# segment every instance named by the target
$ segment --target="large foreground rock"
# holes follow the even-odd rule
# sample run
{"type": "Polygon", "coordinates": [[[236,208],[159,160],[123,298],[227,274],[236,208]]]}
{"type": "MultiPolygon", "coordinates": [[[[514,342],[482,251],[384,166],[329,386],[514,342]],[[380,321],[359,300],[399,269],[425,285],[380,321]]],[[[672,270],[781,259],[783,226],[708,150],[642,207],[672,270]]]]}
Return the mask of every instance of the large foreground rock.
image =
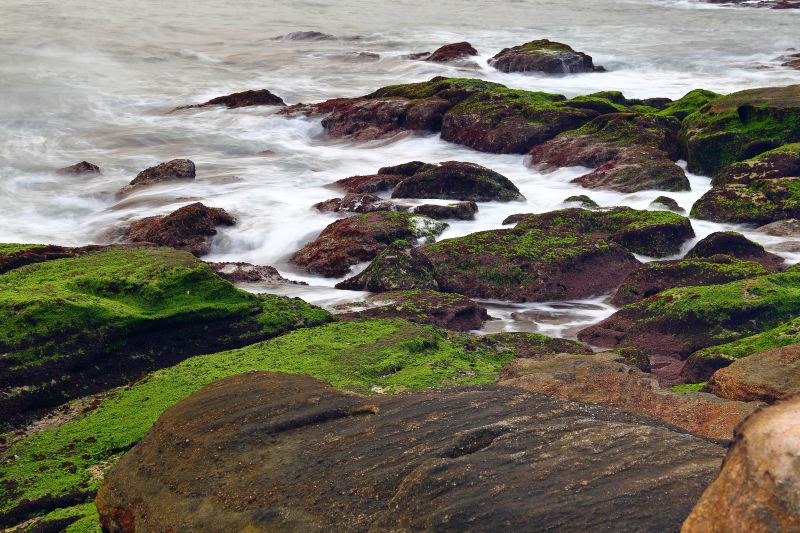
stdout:
{"type": "Polygon", "coordinates": [[[146,436],[111,469],[96,499],[104,530],[123,532],[158,530],[264,531],[489,530],[537,531],[547,527],[575,531],[675,531],[717,470],[724,451],[720,446],[675,430],[656,421],[598,407],[562,401],[508,387],[485,385],[403,395],[362,396],[340,392],[307,376],[259,372],[226,378],[210,385],[165,412],[146,436]]]}
{"type": "Polygon", "coordinates": [[[771,403],[800,393],[800,345],[793,344],[786,346],[767,350],[744,357],[735,361],[729,366],[716,371],[709,380],[708,389],[721,397],[744,401],[763,401],[771,403]]]}
{"type": "Polygon", "coordinates": [[[504,49],[488,61],[490,65],[503,72],[540,72],[550,74],[561,74],[606,71],[603,67],[595,66],[591,57],[584,53],[575,51],[568,45],[544,39],[540,39],[510,48],[504,49]]]}
{"type": "Polygon", "coordinates": [[[152,216],[133,222],[123,235],[122,240],[126,242],[139,243],[150,243],[188,251],[197,256],[208,253],[211,243],[210,238],[217,234],[216,226],[230,226],[235,225],[236,221],[234,217],[221,208],[210,208],[198,202],[183,207],[165,216],[152,216]]]}
{"type": "Polygon", "coordinates": [[[683,525],[681,533],[719,533],[731,531],[752,532],[792,532],[800,530],[800,398],[794,398],[764,409],[751,416],[737,428],[736,438],[724,461],[722,469],[717,478],[708,488],[683,525]]]}

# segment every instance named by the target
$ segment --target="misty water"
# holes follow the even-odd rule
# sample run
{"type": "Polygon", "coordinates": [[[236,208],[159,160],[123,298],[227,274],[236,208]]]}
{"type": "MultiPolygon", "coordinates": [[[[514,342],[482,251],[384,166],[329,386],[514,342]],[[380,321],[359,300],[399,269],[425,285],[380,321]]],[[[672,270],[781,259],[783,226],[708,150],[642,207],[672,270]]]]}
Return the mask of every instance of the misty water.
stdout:
{"type": "MultiPolygon", "coordinates": [[[[800,45],[800,12],[722,7],[687,1],[444,0],[437,2],[410,0],[231,1],[214,3],[107,0],[103,2],[1,0],[0,41],[0,242],[54,243],[68,245],[111,242],[122,227],[141,217],[167,213],[194,200],[225,209],[237,217],[238,225],[220,230],[206,259],[274,265],[288,278],[308,282],[310,286],[275,289],[330,308],[366,295],[332,289],[337,280],[310,276],[289,265],[286,258],[338,217],[313,211],[310,205],[341,194],[325,186],[338,179],[411,160],[476,162],[508,176],[528,199],[524,202],[482,203],[475,222],[452,222],[442,239],[498,227],[507,214],[556,210],[566,196],[587,193],[600,204],[646,208],[659,191],[622,194],[611,191],[588,191],[568,182],[587,171],[576,167],[543,174],[526,166],[523,156],[486,154],[442,141],[435,135],[406,136],[381,142],[357,144],[326,139],[318,119],[276,117],[274,107],[169,111],[175,107],[246,89],[267,88],[290,103],[319,101],[331,97],[362,95],[384,85],[425,80],[437,75],[483,78],[517,88],[557,92],[570,97],[602,90],[621,90],[629,97],[679,97],[696,87],[725,92],[760,86],[800,83],[800,72],[778,66],[781,52],[800,45]],[[610,72],[564,76],[504,74],[487,67],[487,59],[503,48],[539,38],[557,39],[591,55],[610,72]],[[143,168],[174,158],[190,158],[197,164],[197,180],[146,188],[119,201],[115,193],[143,168]],[[402,56],[466,39],[480,51],[475,70],[410,60],[402,56]],[[101,166],[101,176],[57,176],[53,170],[83,160],[101,166]],[[337,36],[332,40],[298,41],[274,37],[311,29],[337,36]]],[[[486,303],[497,320],[487,323],[486,331],[525,330],[565,336],[614,312],[601,295],[588,301],[535,304],[486,303]]],[[[782,240],[739,227],[692,220],[698,239],[716,230],[734,228],[773,250],[782,240]]],[[[689,175],[692,191],[668,194],[687,210],[709,187],[708,177],[689,175]]],[[[780,251],[792,263],[800,258],[780,251]]]]}

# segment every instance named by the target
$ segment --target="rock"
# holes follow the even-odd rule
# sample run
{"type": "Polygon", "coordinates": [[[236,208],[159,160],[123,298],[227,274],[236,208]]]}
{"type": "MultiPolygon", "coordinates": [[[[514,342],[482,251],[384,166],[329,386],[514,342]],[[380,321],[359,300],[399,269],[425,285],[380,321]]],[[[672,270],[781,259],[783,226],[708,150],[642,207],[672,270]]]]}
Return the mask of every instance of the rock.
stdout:
{"type": "Polygon", "coordinates": [[[537,215],[527,215],[512,229],[484,231],[457,238],[444,240],[421,249],[435,265],[437,281],[441,290],[474,297],[521,301],[543,301],[586,298],[609,292],[640,264],[630,252],[667,255],[675,252],[692,233],[688,220],[672,213],[637,211],[625,207],[603,212],[568,209],[537,215]]]}
{"type": "Polygon", "coordinates": [[[392,193],[392,198],[428,198],[462,200],[477,202],[492,201],[504,201],[519,200],[524,198],[514,184],[506,177],[485,167],[472,163],[449,161],[434,166],[429,165],[398,183],[392,193]]]}
{"type": "Polygon", "coordinates": [[[136,243],[140,242],[160,245],[188,251],[197,256],[207,254],[210,247],[210,237],[217,234],[216,226],[231,226],[236,224],[235,218],[224,210],[219,208],[210,208],[198,202],[183,207],[165,216],[152,216],[133,222],[121,237],[123,241],[136,243]]]}
{"type": "MultiPolygon", "coordinates": [[[[596,202],[586,195],[574,195],[564,199],[561,203],[568,204],[578,204],[578,208],[579,207],[586,209],[598,209],[600,206],[596,202]]],[[[512,218],[510,222],[509,220],[510,217],[504,220],[503,224],[511,223],[515,222],[512,218]]]]}
{"type": "Polygon", "coordinates": [[[438,284],[435,279],[434,266],[425,255],[415,248],[402,241],[396,241],[378,255],[365,270],[353,277],[336,284],[336,289],[353,290],[363,290],[373,292],[420,289],[425,290],[438,290],[438,284]]]}
{"type": "Polygon", "coordinates": [[[404,210],[391,202],[386,201],[375,195],[370,193],[349,193],[342,198],[333,198],[313,205],[314,208],[322,212],[351,212],[364,213],[376,211],[391,210],[404,210]]]}
{"type": "Polygon", "coordinates": [[[741,162],[735,163],[723,168],[715,174],[712,180],[712,186],[718,187],[730,184],[738,184],[747,185],[762,179],[776,179],[790,177],[800,177],[800,142],[782,146],[741,162]]]}
{"type": "Polygon", "coordinates": [[[391,166],[383,167],[378,170],[378,175],[404,176],[409,177],[422,170],[426,170],[430,168],[435,168],[435,166],[419,161],[412,161],[409,162],[391,166]]]}
{"type": "Polygon", "coordinates": [[[226,378],[208,386],[165,412],[150,432],[111,469],[96,498],[103,529],[124,532],[153,529],[235,531],[242,529],[324,531],[340,528],[352,531],[400,529],[415,530],[527,530],[534,524],[556,524],[565,530],[598,531],[640,530],[675,531],[718,468],[724,450],[719,446],[648,419],[599,407],[576,404],[510,388],[486,385],[399,395],[362,396],[340,392],[307,376],[260,372],[226,378]]]}
{"type": "Polygon", "coordinates": [[[475,220],[475,215],[478,211],[478,205],[473,201],[464,201],[444,206],[432,204],[425,204],[415,207],[413,213],[439,220],[446,219],[471,220],[475,220]]]}
{"type": "Polygon", "coordinates": [[[678,100],[670,102],[663,106],[659,115],[666,116],[671,116],[682,122],[686,117],[695,112],[706,107],[712,101],[720,97],[720,94],[710,91],[702,89],[696,89],[691,91],[678,100]]]}
{"type": "Polygon", "coordinates": [[[348,320],[366,318],[400,318],[416,323],[433,325],[439,327],[461,332],[480,329],[489,317],[486,308],[464,296],[427,290],[406,290],[400,291],[386,292],[370,297],[367,304],[376,306],[361,311],[345,313],[338,315],[340,319],[348,320]]]}
{"type": "Polygon", "coordinates": [[[0,351],[4,354],[0,364],[0,422],[2,426],[25,422],[29,416],[72,399],[112,388],[138,379],[144,372],[172,365],[190,356],[244,346],[310,323],[319,324],[331,319],[328,313],[298,300],[269,295],[257,296],[238,290],[189,253],[166,248],[123,246],[116,245],[59,259],[32,264],[0,274],[0,351]]]}
{"type": "Polygon", "coordinates": [[[724,166],[748,159],[785,144],[800,141],[800,85],[752,89],[738,92],[712,100],[709,104],[685,119],[682,125],[682,136],[686,143],[688,167],[691,172],[712,176],[724,166]]]}
{"type": "Polygon", "coordinates": [[[753,354],[734,361],[731,365],[716,371],[708,381],[708,390],[721,397],[741,401],[760,401],[771,403],[800,393],[800,345],[793,344],[778,348],[774,348],[753,354]]]}
{"type": "Polygon", "coordinates": [[[771,236],[792,237],[800,237],[800,220],[796,219],[786,219],[767,224],[758,228],[756,231],[764,233],[771,236]]]}
{"type": "Polygon", "coordinates": [[[757,404],[723,400],[710,394],[700,393],[676,393],[660,387],[655,377],[632,367],[626,362],[618,362],[618,356],[608,353],[594,354],[563,354],[551,355],[538,359],[515,359],[503,370],[499,383],[562,399],[613,407],[644,416],[651,416],[701,436],[716,439],[732,439],[734,427],[757,408],[757,404]]]}
{"type": "Polygon", "coordinates": [[[785,219],[800,218],[800,178],[792,178],[758,180],[748,185],[734,184],[713,188],[702,196],[691,208],[691,217],[719,222],[765,224],[785,219]]]}
{"type": "Polygon", "coordinates": [[[665,209],[682,214],[686,211],[672,198],[665,196],[658,196],[650,205],[651,208],[660,209],[665,209]]]}
{"type": "Polygon", "coordinates": [[[326,227],[318,237],[291,256],[290,261],[310,272],[328,277],[339,277],[348,273],[352,265],[371,260],[396,240],[414,240],[422,238],[432,240],[446,228],[447,224],[424,217],[395,212],[380,211],[356,216],[336,221],[326,227]]]}
{"type": "Polygon", "coordinates": [[[402,175],[382,174],[376,174],[374,175],[365,175],[353,176],[336,181],[334,185],[352,194],[369,194],[391,190],[406,177],[402,175]]]}
{"type": "Polygon", "coordinates": [[[275,95],[265,88],[258,90],[248,90],[214,98],[202,104],[189,105],[177,107],[174,111],[195,108],[201,108],[215,106],[224,106],[230,109],[245,107],[269,105],[270,106],[285,106],[283,99],[275,95]]]}
{"type": "Polygon", "coordinates": [[[94,174],[98,175],[101,174],[100,168],[96,165],[86,161],[82,161],[73,165],[62,168],[56,171],[57,174],[62,175],[75,175],[94,174]]]}
{"type": "Polygon", "coordinates": [[[568,166],[587,166],[596,170],[572,180],[587,188],[606,188],[622,192],[632,192],[649,189],[670,190],[674,191],[689,190],[689,182],[682,169],[671,160],[678,157],[678,131],[681,123],[671,117],[627,112],[603,114],[580,128],[563,133],[557,137],[533,148],[529,154],[531,164],[547,169],[568,166]]]}
{"type": "Polygon", "coordinates": [[[121,189],[120,194],[123,195],[141,187],[163,182],[177,180],[187,180],[195,178],[195,165],[191,160],[185,159],[175,159],[146,169],[142,171],[126,186],[121,189]]]}
{"type": "Polygon", "coordinates": [[[425,61],[436,62],[449,62],[466,58],[472,56],[477,56],[478,54],[477,50],[468,42],[460,42],[445,45],[433,52],[425,61]]]}
{"type": "Polygon", "coordinates": [[[272,266],[258,265],[242,262],[209,262],[208,264],[211,269],[221,277],[233,283],[256,283],[274,285],[283,285],[287,284],[298,285],[308,285],[304,282],[292,281],[285,278],[272,266]]]}
{"type": "Polygon", "coordinates": [[[333,35],[315,31],[298,31],[272,38],[272,40],[291,41],[317,41],[336,40],[337,38],[333,35]]]}
{"type": "Polygon", "coordinates": [[[503,332],[481,336],[479,339],[482,344],[501,351],[510,351],[520,358],[535,358],[562,353],[579,354],[589,354],[593,353],[592,349],[586,344],[576,341],[567,339],[550,337],[541,334],[522,332],[503,332]]]}
{"type": "Polygon", "coordinates": [[[772,273],[783,269],[784,258],[768,252],[759,244],[751,241],[738,232],[726,231],[723,232],[715,232],[697,242],[693,248],[686,254],[685,258],[706,258],[724,254],[741,260],[759,263],[772,273]]]}
{"type": "Polygon", "coordinates": [[[515,47],[504,49],[489,60],[489,64],[502,72],[541,72],[549,74],[561,74],[591,72],[604,72],[605,68],[594,65],[591,57],[581,52],[577,52],[567,45],[545,39],[532,41],[515,47]]]}
{"type": "Polygon", "coordinates": [[[648,298],[670,288],[692,286],[722,284],[732,281],[762,276],[768,273],[767,269],[758,262],[744,261],[725,255],[714,255],[709,257],[693,258],[669,261],[656,261],[643,264],[624,279],[611,300],[611,304],[620,307],[648,298]]]}
{"type": "Polygon", "coordinates": [[[89,252],[102,250],[106,246],[94,245],[73,248],[55,245],[41,245],[35,244],[27,245],[5,244],[0,243],[0,274],[30,264],[78,256],[89,252]]]}
{"type": "Polygon", "coordinates": [[[708,487],[682,526],[682,533],[737,531],[775,531],[786,532],[800,530],[800,509],[797,504],[800,491],[800,476],[797,464],[800,453],[800,439],[798,433],[798,421],[800,417],[800,399],[795,398],[761,410],[746,419],[737,429],[734,441],[729,450],[717,479],[708,487]]]}

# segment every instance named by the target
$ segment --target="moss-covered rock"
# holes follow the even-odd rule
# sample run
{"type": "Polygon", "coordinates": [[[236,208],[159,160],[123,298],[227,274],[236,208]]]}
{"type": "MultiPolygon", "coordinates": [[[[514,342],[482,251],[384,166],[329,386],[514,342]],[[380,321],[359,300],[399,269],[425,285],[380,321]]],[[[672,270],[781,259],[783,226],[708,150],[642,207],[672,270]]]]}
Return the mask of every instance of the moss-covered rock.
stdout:
{"type": "Polygon", "coordinates": [[[721,169],[712,179],[712,186],[717,187],[729,184],[749,184],[760,179],[774,179],[788,177],[800,177],[800,143],[793,143],[784,145],[741,162],[735,163],[721,169]]]}
{"type": "Polygon", "coordinates": [[[620,285],[611,301],[613,305],[621,307],[650,297],[670,288],[692,286],[723,284],[732,281],[765,275],[769,272],[759,263],[739,260],[726,255],[715,255],[708,257],[667,261],[656,261],[644,264],[631,273],[620,285]]]}
{"type": "Polygon", "coordinates": [[[323,323],[331,318],[329,314],[300,300],[274,296],[257,296],[238,290],[188,253],[162,248],[111,247],[106,250],[24,266],[0,275],[0,408],[3,422],[21,421],[33,411],[62,403],[66,400],[131,381],[145,371],[165,366],[197,353],[207,353],[258,341],[304,325],[323,323]]]}
{"type": "Polygon", "coordinates": [[[659,115],[664,116],[673,117],[681,121],[693,113],[703,108],[710,102],[721,96],[720,94],[710,91],[702,89],[696,89],[691,91],[679,99],[671,102],[666,105],[659,111],[659,115]]]}
{"type": "Polygon", "coordinates": [[[420,239],[432,242],[448,225],[426,217],[398,212],[381,211],[356,216],[336,221],[325,228],[318,237],[291,256],[291,262],[304,268],[309,272],[329,277],[343,276],[348,273],[352,265],[371,260],[396,240],[405,240],[414,241],[420,239]]]}
{"type": "Polygon", "coordinates": [[[581,354],[590,354],[594,352],[588,345],[578,341],[560,338],[556,338],[534,333],[522,332],[503,332],[478,337],[481,343],[496,350],[513,352],[517,358],[536,358],[560,353],[581,354]]]}
{"type": "Polygon", "coordinates": [[[489,64],[502,72],[539,72],[551,74],[560,74],[594,72],[605,72],[604,67],[595,66],[591,57],[584,53],[575,51],[568,45],[544,39],[540,39],[517,46],[504,49],[489,60],[489,64]]]}
{"type": "Polygon", "coordinates": [[[447,199],[478,202],[519,200],[524,198],[514,184],[506,177],[483,166],[471,163],[448,161],[435,165],[427,165],[397,184],[392,193],[392,198],[420,198],[447,199]]]}
{"type": "Polygon", "coordinates": [[[474,342],[473,338],[399,320],[366,320],[339,322],[315,328],[302,329],[274,339],[235,350],[193,357],[171,367],[156,371],[146,378],[97,399],[90,409],[56,426],[32,432],[0,450],[0,525],[17,524],[38,513],[83,502],[93,496],[107,469],[142,437],[164,410],[209,383],[228,376],[256,370],[269,370],[308,374],[341,388],[364,393],[373,391],[395,392],[447,385],[495,382],[497,371],[515,356],[515,352],[474,342]]]}
{"type": "Polygon", "coordinates": [[[459,220],[474,220],[475,216],[478,211],[478,205],[473,201],[464,201],[447,205],[425,204],[418,206],[413,209],[413,213],[438,220],[456,219],[459,220]]]}
{"type": "Polygon", "coordinates": [[[437,290],[438,286],[434,273],[434,267],[428,257],[405,241],[397,241],[380,253],[365,270],[353,277],[338,283],[335,288],[347,290],[364,290],[372,292],[380,292],[417,289],[426,290],[437,290]]]}
{"type": "Polygon", "coordinates": [[[616,208],[608,211],[591,211],[579,209],[566,209],[538,215],[524,215],[514,229],[484,231],[458,238],[445,240],[421,249],[435,265],[437,281],[441,290],[472,296],[520,301],[540,301],[582,298],[604,293],[612,289],[639,264],[630,252],[652,255],[667,255],[680,249],[681,243],[694,234],[687,219],[670,212],[638,211],[628,208],[616,208]]]}
{"type": "Polygon", "coordinates": [[[27,244],[9,243],[0,243],[0,274],[16,268],[30,264],[76,256],[81,254],[100,250],[104,248],[103,246],[92,245],[83,247],[67,247],[55,245],[27,244]]]}
{"type": "Polygon", "coordinates": [[[756,180],[748,184],[730,184],[713,188],[702,196],[691,208],[691,217],[719,222],[766,224],[776,221],[800,217],[800,177],[781,178],[756,180]]]}
{"type": "MultiPolygon", "coordinates": [[[[586,209],[598,209],[600,206],[592,199],[586,195],[574,195],[566,198],[561,202],[564,204],[577,204],[577,206],[586,209]]],[[[504,220],[504,224],[506,223],[504,220]]]]}
{"type": "Polygon", "coordinates": [[[763,246],[746,238],[741,233],[730,231],[723,232],[715,232],[697,242],[694,247],[687,252],[685,258],[710,258],[722,254],[745,261],[755,262],[760,264],[770,272],[783,270],[784,258],[766,251],[763,246]]]}
{"type": "Polygon", "coordinates": [[[685,210],[672,198],[665,196],[659,196],[650,203],[649,207],[656,209],[664,209],[672,211],[681,214],[685,213],[685,210]]]}
{"type": "Polygon", "coordinates": [[[689,170],[710,176],[725,166],[748,159],[785,144],[800,141],[800,85],[745,90],[715,99],[683,120],[682,135],[687,150],[689,170]]]}
{"type": "Polygon", "coordinates": [[[428,324],[456,331],[468,331],[480,329],[489,317],[486,308],[464,296],[452,293],[444,293],[428,290],[403,290],[386,292],[370,297],[367,302],[370,307],[363,310],[341,314],[339,318],[346,320],[365,318],[399,318],[421,324],[428,324]]]}
{"type": "Polygon", "coordinates": [[[585,166],[596,169],[590,173],[572,180],[588,188],[606,188],[623,192],[634,192],[639,190],[654,189],[679,191],[689,189],[689,182],[682,169],[672,161],[680,156],[677,134],[681,124],[674,118],[642,113],[618,112],[601,115],[582,127],[561,134],[556,138],[534,147],[529,153],[532,164],[545,168],[572,166],[585,166]]]}

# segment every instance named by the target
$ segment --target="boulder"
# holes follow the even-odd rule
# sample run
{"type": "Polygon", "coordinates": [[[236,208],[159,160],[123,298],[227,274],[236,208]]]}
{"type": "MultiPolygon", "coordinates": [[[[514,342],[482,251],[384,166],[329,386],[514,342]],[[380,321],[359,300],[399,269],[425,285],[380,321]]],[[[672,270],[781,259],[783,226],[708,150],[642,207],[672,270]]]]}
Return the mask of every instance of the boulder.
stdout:
{"type": "Polygon", "coordinates": [[[361,175],[348,177],[336,181],[333,185],[342,189],[352,194],[371,194],[391,190],[407,176],[390,174],[375,174],[373,175],[361,175]]]}
{"type": "Polygon", "coordinates": [[[57,174],[62,175],[78,175],[93,174],[97,175],[101,174],[100,168],[96,165],[86,161],[82,161],[73,165],[62,168],[56,171],[57,174]]]}
{"type": "Polygon", "coordinates": [[[664,261],[655,261],[643,264],[624,279],[611,300],[612,305],[620,307],[649,298],[667,289],[679,287],[722,284],[732,281],[762,276],[768,273],[767,269],[758,262],[744,261],[725,255],[714,255],[709,257],[664,261]]]}
{"type": "Polygon", "coordinates": [[[689,190],[689,182],[682,169],[672,161],[678,157],[678,131],[681,125],[675,118],[629,112],[618,112],[601,115],[580,128],[563,133],[553,139],[534,147],[529,154],[531,164],[545,169],[568,166],[584,166],[596,169],[572,181],[588,188],[606,188],[623,192],[632,192],[649,189],[669,190],[674,191],[689,190]]]}
{"type": "Polygon", "coordinates": [[[560,353],[579,354],[592,354],[593,350],[587,345],[578,341],[552,337],[540,334],[524,332],[504,332],[480,336],[478,339],[481,344],[502,352],[507,351],[513,352],[516,358],[539,358],[560,353]]]}
{"type": "Polygon", "coordinates": [[[722,254],[727,255],[740,260],[759,263],[770,272],[776,272],[783,269],[784,258],[768,252],[759,244],[751,241],[738,232],[728,231],[722,232],[715,232],[697,242],[694,247],[687,252],[685,258],[708,258],[722,254]]]}
{"type": "Polygon", "coordinates": [[[592,72],[604,72],[605,68],[594,65],[592,58],[584,53],[575,51],[568,45],[544,39],[540,39],[510,48],[504,49],[489,60],[489,64],[502,72],[540,72],[548,74],[562,74],[592,72]]]}
{"type": "Polygon", "coordinates": [[[271,285],[306,285],[308,283],[289,280],[280,275],[277,269],[271,266],[263,265],[255,265],[243,262],[209,262],[208,264],[211,269],[221,277],[233,283],[255,283],[271,285]]]}
{"type": "Polygon", "coordinates": [[[183,207],[167,215],[147,217],[132,223],[122,236],[122,241],[137,243],[150,243],[188,251],[197,256],[207,254],[211,245],[210,238],[217,234],[217,226],[230,226],[235,225],[236,221],[234,217],[221,208],[210,208],[198,202],[183,207]]]}
{"type": "Polygon", "coordinates": [[[327,226],[320,235],[291,256],[290,261],[310,272],[328,277],[338,277],[347,274],[353,265],[373,259],[396,240],[412,240],[422,239],[433,241],[448,225],[422,216],[398,212],[380,211],[339,220],[327,226]]]}
{"type": "Polygon", "coordinates": [[[377,211],[395,210],[396,211],[406,211],[408,208],[383,199],[371,193],[349,193],[341,198],[333,198],[313,205],[314,208],[322,212],[350,212],[365,213],[377,211]]]}
{"type": "Polygon", "coordinates": [[[656,378],[630,366],[627,361],[620,361],[617,355],[610,353],[593,354],[557,354],[535,359],[515,359],[502,371],[499,383],[562,399],[613,407],[636,414],[654,417],[698,435],[715,439],[732,439],[734,427],[757,408],[757,404],[725,400],[706,393],[677,393],[660,387],[656,378]]]}
{"type": "MultiPolygon", "coordinates": [[[[568,204],[577,204],[577,206],[586,209],[596,209],[600,207],[596,202],[586,195],[575,195],[565,198],[561,203],[568,204]]],[[[510,222],[506,222],[510,219],[508,218],[502,223],[504,224],[513,222],[513,218],[510,222]]]]}
{"type": "Polygon", "coordinates": [[[800,237],[800,220],[796,219],[787,219],[783,220],[777,221],[765,225],[758,228],[756,231],[772,236],[791,237],[800,237]]]}
{"type": "Polygon", "coordinates": [[[285,106],[283,99],[275,95],[266,89],[248,90],[214,98],[202,104],[189,105],[177,107],[174,111],[195,108],[202,108],[216,106],[224,106],[230,109],[245,107],[266,105],[273,106],[285,106]]]}
{"type": "Polygon", "coordinates": [[[673,213],[638,211],[628,208],[616,208],[601,212],[578,209],[566,209],[538,215],[525,215],[513,229],[483,231],[425,246],[422,250],[435,266],[437,281],[441,290],[474,297],[521,301],[543,301],[586,298],[609,292],[640,264],[630,252],[658,255],[674,254],[693,233],[688,220],[673,213]]]}
{"type": "Polygon", "coordinates": [[[775,532],[800,531],[800,469],[797,464],[800,453],[800,399],[787,400],[761,410],[746,419],[737,429],[734,441],[730,448],[717,478],[706,490],[681,528],[681,533],[698,533],[732,531],[775,532]]]}
{"type": "Polygon", "coordinates": [[[478,54],[477,50],[468,42],[459,42],[445,45],[439,48],[426,58],[425,61],[436,62],[449,62],[464,59],[471,56],[477,56],[478,54]]]}
{"type": "Polygon", "coordinates": [[[120,194],[122,195],[127,194],[141,187],[163,182],[177,180],[189,180],[195,178],[195,165],[190,159],[176,159],[148,168],[142,171],[126,186],[121,189],[120,194]]]}
{"type": "Polygon", "coordinates": [[[413,209],[413,213],[439,220],[446,219],[469,220],[475,220],[475,215],[478,211],[478,205],[473,201],[464,201],[453,204],[446,205],[426,204],[420,205],[413,209]]]}
{"type": "Polygon", "coordinates": [[[708,390],[721,397],[743,401],[761,401],[771,403],[800,393],[800,344],[790,345],[771,349],[749,355],[735,361],[729,366],[717,370],[708,381],[708,390]]]}
{"type": "Polygon", "coordinates": [[[367,303],[369,307],[364,310],[339,314],[339,318],[346,320],[366,318],[400,318],[414,323],[427,324],[456,331],[467,331],[480,329],[489,317],[486,308],[464,296],[427,290],[405,290],[386,292],[370,297],[367,303]]]}
{"type": "Polygon", "coordinates": [[[705,175],[712,175],[725,166],[748,159],[786,144],[800,141],[800,84],[783,87],[772,87],[746,90],[719,97],[688,117],[683,121],[681,134],[686,146],[689,171],[705,175]]]}
{"type": "Polygon", "coordinates": [[[420,289],[425,290],[438,290],[438,285],[435,278],[433,265],[427,257],[417,249],[402,241],[395,241],[375,258],[365,270],[353,277],[337,283],[335,288],[347,290],[363,290],[373,292],[420,289]]]}
{"type": "Polygon", "coordinates": [[[724,450],[716,444],[686,434],[654,420],[596,406],[581,405],[507,387],[483,385],[399,395],[363,396],[340,392],[308,376],[257,372],[218,380],[166,411],[149,433],[110,470],[96,497],[102,528],[121,532],[157,529],[180,531],[299,530],[307,531],[424,530],[526,530],[537,524],[556,524],[564,530],[618,531],[622,530],[675,531],[718,468],[724,450]]]}
{"type": "Polygon", "coordinates": [[[665,196],[659,196],[652,201],[649,207],[657,209],[665,209],[671,211],[682,214],[686,211],[672,198],[665,196]]]}
{"type": "Polygon", "coordinates": [[[524,198],[516,187],[509,179],[502,175],[478,164],[453,161],[448,161],[435,165],[428,165],[400,182],[395,187],[392,193],[392,198],[422,198],[449,199],[475,202],[520,200],[524,198]]]}
{"type": "Polygon", "coordinates": [[[718,187],[730,184],[738,184],[747,185],[759,180],[768,179],[776,179],[788,177],[800,177],[800,142],[782,146],[741,162],[735,163],[723,168],[715,174],[712,180],[712,186],[718,187]]]}

